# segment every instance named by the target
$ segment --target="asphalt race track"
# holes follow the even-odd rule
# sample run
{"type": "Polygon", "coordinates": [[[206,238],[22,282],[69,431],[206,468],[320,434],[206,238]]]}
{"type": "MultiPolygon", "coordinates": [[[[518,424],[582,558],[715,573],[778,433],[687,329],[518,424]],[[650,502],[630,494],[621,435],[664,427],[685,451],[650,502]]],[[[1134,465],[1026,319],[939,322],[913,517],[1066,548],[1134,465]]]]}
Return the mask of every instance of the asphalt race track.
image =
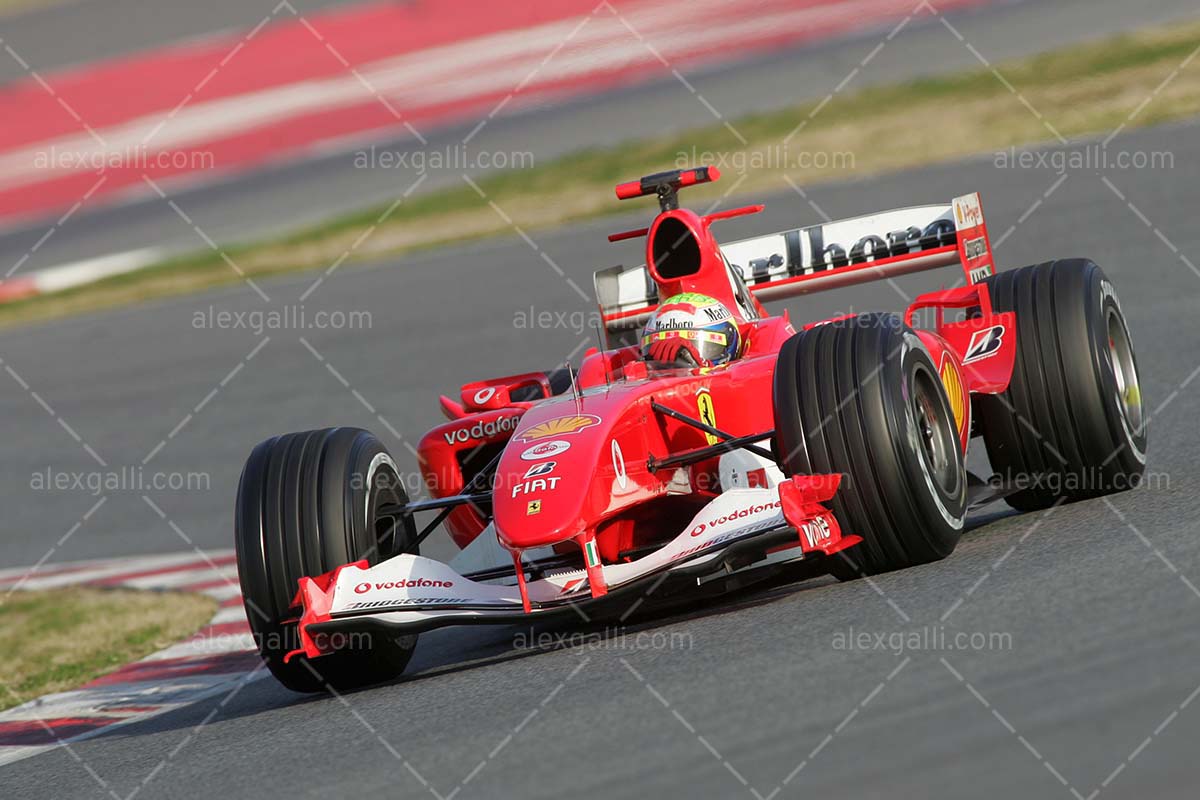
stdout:
{"type": "MultiPolygon", "coordinates": [[[[207,702],[6,767],[0,773],[5,797],[196,796],[565,797],[1180,797],[1200,780],[1194,745],[1200,734],[1200,557],[1195,459],[1200,402],[1199,253],[1200,129],[1191,122],[1122,135],[1111,147],[1173,154],[1174,170],[1080,171],[997,169],[991,157],[810,190],[809,199],[832,218],[981,191],[1001,267],[1078,254],[1099,260],[1117,286],[1135,341],[1150,424],[1150,481],[1137,491],[1025,517],[996,510],[943,562],[865,582],[787,586],[707,605],[687,614],[638,618],[622,638],[595,629],[590,644],[549,644],[531,651],[514,628],[445,631],[423,637],[407,680],[337,698],[301,698],[264,679],[221,701],[207,702]],[[974,634],[990,647],[946,649],[956,633],[974,634]],[[926,637],[901,649],[904,632],[926,637]]],[[[307,298],[307,310],[370,311],[370,330],[229,330],[198,329],[196,314],[212,308],[249,312],[295,303],[318,275],[293,276],[262,284],[270,303],[243,287],[4,333],[0,407],[8,437],[3,469],[5,564],[33,563],[54,546],[53,561],[138,552],[229,546],[233,494],[240,463],[254,442],[274,432],[335,423],[370,426],[405,460],[405,445],[438,419],[434,395],[475,377],[551,366],[592,340],[583,320],[593,307],[588,295],[591,269],[638,256],[636,246],[609,246],[602,235],[646,220],[649,203],[638,214],[533,237],[534,247],[517,236],[332,274],[307,298]],[[31,473],[99,470],[87,447],[114,470],[153,455],[145,469],[210,472],[211,487],[191,492],[113,489],[102,506],[87,489],[35,490],[31,473]],[[542,310],[567,314],[551,330],[523,330],[522,320],[542,310]]],[[[817,221],[814,207],[783,186],[760,217],[721,223],[726,238],[817,221]]],[[[797,316],[905,305],[886,283],[793,302],[797,316]]],[[[935,288],[938,275],[906,278],[899,289],[935,288]]]]}
{"type": "MultiPolygon", "coordinates": [[[[860,35],[768,54],[737,53],[737,61],[686,74],[702,102],[664,68],[646,76],[646,83],[558,105],[499,115],[461,147],[479,120],[426,132],[428,153],[531,154],[539,164],[577,148],[611,146],[621,141],[714,124],[713,108],[727,119],[822,98],[839,87],[846,92],[918,76],[979,69],[979,56],[994,63],[1127,30],[1196,16],[1195,0],[1055,0],[1051,2],[1001,0],[947,15],[955,30],[976,49],[974,54],[938,19],[917,17],[880,51],[881,37],[894,25],[865,24],[860,35]],[[858,67],[870,55],[868,67],[858,67]]],[[[166,187],[179,207],[207,236],[223,244],[312,224],[339,212],[392,202],[421,177],[413,167],[369,170],[355,167],[357,144],[336,151],[313,153],[310,158],[191,187],[166,187]]],[[[153,195],[121,204],[83,208],[61,225],[53,225],[57,217],[0,233],[0,274],[20,264],[20,274],[78,260],[154,246],[176,251],[204,250],[205,242],[165,201],[153,195]]],[[[135,35],[113,30],[112,18],[96,19],[99,12],[86,3],[0,23],[0,36],[34,60],[37,69],[49,69],[65,46],[46,18],[60,13],[59,26],[104,32],[94,37],[113,49],[129,47],[135,35]]],[[[137,0],[119,0],[116,17],[130,20],[131,30],[156,43],[183,26],[192,34],[213,30],[216,25],[254,24],[276,3],[217,3],[192,6],[175,14],[123,11],[137,0]]],[[[462,170],[430,170],[420,190],[462,185],[462,170]]],[[[408,155],[423,148],[404,137],[378,142],[379,150],[408,155]]],[[[323,0],[294,4],[301,12],[329,4],[323,0]]],[[[11,60],[0,50],[0,64],[11,60]]]]}

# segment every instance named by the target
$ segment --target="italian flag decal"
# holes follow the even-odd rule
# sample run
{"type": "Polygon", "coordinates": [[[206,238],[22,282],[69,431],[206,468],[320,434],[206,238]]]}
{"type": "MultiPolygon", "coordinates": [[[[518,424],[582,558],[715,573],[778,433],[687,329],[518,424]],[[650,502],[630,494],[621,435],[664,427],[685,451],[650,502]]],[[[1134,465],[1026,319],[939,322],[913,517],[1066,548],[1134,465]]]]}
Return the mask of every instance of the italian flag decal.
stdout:
{"type": "Polygon", "coordinates": [[[600,566],[600,561],[596,544],[594,540],[586,542],[584,548],[586,563],[589,568],[594,568],[600,566]]]}

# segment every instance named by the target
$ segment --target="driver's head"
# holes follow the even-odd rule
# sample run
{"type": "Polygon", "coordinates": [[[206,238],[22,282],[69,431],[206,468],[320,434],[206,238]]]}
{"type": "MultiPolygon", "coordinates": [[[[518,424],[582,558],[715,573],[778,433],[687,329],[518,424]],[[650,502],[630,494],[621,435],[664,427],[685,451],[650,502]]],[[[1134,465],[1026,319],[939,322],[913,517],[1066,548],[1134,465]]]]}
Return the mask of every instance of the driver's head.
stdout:
{"type": "Polygon", "coordinates": [[[730,311],[719,301],[706,295],[691,293],[674,295],[663,301],[645,328],[642,338],[642,355],[648,361],[662,362],[694,367],[710,367],[725,363],[737,358],[740,352],[740,337],[738,328],[730,311]]]}

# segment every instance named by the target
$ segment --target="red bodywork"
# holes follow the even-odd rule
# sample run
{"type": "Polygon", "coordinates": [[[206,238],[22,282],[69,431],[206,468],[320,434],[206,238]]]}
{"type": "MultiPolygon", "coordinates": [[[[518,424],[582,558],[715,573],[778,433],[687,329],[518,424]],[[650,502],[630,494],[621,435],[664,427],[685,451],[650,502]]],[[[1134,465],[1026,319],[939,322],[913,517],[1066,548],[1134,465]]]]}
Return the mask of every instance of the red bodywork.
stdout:
{"type": "MultiPolygon", "coordinates": [[[[535,547],[581,548],[593,596],[606,592],[600,565],[630,560],[632,553],[675,536],[719,492],[716,457],[687,467],[652,471],[647,462],[713,444],[717,437],[650,408],[653,401],[737,437],[773,429],[772,380],[778,351],[794,330],[786,315],[769,316],[760,301],[958,262],[968,285],[921,295],[905,311],[908,322],[919,309],[937,308],[935,327],[918,332],[937,364],[955,415],[964,452],[971,435],[971,394],[1001,392],[1007,387],[1015,355],[1014,315],[993,313],[987,286],[975,282],[995,271],[977,194],[953,201],[955,240],[906,252],[882,251],[873,243],[868,255],[763,282],[742,282],[710,230],[714,221],[763,209],[755,206],[704,216],[672,206],[673,191],[650,227],[613,235],[612,240],[646,236],[646,267],[660,297],[693,291],[717,298],[732,310],[745,346],[739,359],[715,369],[651,370],[632,346],[587,351],[572,390],[552,396],[546,375],[535,373],[467,384],[459,402],[443,396],[441,407],[451,421],[430,431],[419,444],[420,463],[431,496],[439,498],[460,494],[475,471],[501,451],[493,487],[491,515],[500,544],[514,553],[535,547]],[[947,309],[973,309],[962,321],[946,321],[947,309]],[[520,390],[535,392],[537,400],[513,400],[520,390]]],[[[838,476],[813,476],[784,483],[780,493],[790,522],[821,516],[837,525],[821,502],[832,497],[838,476]]],[[[462,505],[453,510],[445,524],[456,543],[464,547],[486,527],[488,520],[475,506],[462,505]]],[[[654,305],[622,310],[602,310],[607,325],[647,317],[654,305]]],[[[715,167],[675,173],[675,188],[718,178],[715,167]]],[[[646,178],[616,188],[621,199],[655,193],[655,182],[646,178]]]]}

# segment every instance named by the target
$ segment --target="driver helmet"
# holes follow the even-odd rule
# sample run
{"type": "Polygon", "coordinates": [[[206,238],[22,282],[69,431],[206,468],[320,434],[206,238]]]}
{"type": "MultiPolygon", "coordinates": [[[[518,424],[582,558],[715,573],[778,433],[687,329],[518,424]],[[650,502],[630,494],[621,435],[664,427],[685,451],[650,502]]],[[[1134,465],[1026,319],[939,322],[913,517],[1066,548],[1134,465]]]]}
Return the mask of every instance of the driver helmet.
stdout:
{"type": "Polygon", "coordinates": [[[730,362],[739,356],[741,347],[740,333],[732,314],[724,304],[709,296],[696,293],[681,293],[668,298],[661,303],[643,331],[641,351],[645,360],[694,367],[711,367],[730,362]]]}

